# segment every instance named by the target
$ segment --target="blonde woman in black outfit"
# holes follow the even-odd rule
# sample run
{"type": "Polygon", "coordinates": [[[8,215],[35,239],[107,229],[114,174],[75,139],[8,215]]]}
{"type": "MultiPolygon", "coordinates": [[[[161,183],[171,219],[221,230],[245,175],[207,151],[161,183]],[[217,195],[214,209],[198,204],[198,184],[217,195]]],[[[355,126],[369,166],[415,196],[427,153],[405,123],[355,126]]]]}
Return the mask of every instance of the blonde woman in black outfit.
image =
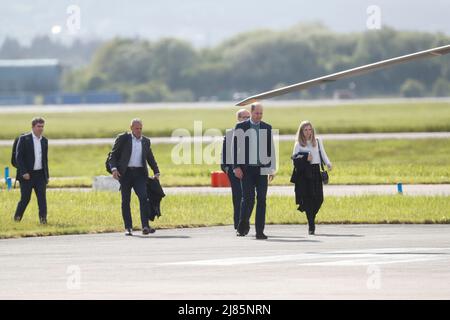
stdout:
{"type": "Polygon", "coordinates": [[[321,159],[328,169],[332,171],[332,165],[327,155],[321,139],[316,138],[313,125],[308,121],[303,121],[300,125],[297,134],[297,138],[294,146],[292,159],[294,163],[294,171],[291,179],[291,183],[295,183],[296,203],[299,211],[306,212],[309,228],[309,235],[315,234],[315,218],[323,202],[323,184],[320,169],[321,159]]]}

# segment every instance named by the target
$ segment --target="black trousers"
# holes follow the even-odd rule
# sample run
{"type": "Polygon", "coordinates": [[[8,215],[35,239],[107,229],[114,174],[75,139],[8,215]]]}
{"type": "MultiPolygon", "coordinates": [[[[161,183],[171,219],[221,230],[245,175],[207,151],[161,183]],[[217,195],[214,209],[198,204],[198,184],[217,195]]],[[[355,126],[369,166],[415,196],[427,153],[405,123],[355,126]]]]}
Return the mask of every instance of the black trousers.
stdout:
{"type": "Polygon", "coordinates": [[[323,202],[323,197],[305,197],[304,202],[305,209],[309,227],[310,232],[311,231],[315,231],[315,220],[316,216],[320,209],[323,202]]]}
{"type": "Polygon", "coordinates": [[[320,209],[322,205],[324,200],[323,191],[323,185],[320,170],[320,166],[315,163],[312,167],[312,181],[311,186],[310,195],[303,198],[303,206],[305,210],[307,218],[310,231],[315,231],[315,220],[316,216],[320,209]]]}
{"type": "Polygon", "coordinates": [[[242,197],[240,219],[238,229],[239,233],[244,233],[249,230],[251,213],[252,213],[255,202],[255,190],[256,192],[256,211],[255,224],[256,234],[260,234],[263,233],[265,225],[266,205],[266,198],[268,187],[268,175],[261,175],[261,167],[255,166],[248,166],[243,168],[243,178],[241,179],[242,193],[242,197]]]}
{"type": "Polygon", "coordinates": [[[24,213],[29,203],[31,198],[32,190],[34,189],[37,199],[39,210],[39,219],[46,219],[47,217],[46,187],[47,183],[44,172],[44,170],[39,170],[37,171],[32,171],[30,174],[30,180],[21,179],[20,182],[21,198],[17,206],[15,214],[15,218],[19,220],[22,219],[24,213]]]}
{"type": "Polygon", "coordinates": [[[130,204],[131,198],[131,189],[133,189],[139,200],[140,206],[140,213],[142,228],[149,227],[149,204],[147,200],[147,184],[146,186],[147,179],[144,168],[128,168],[124,175],[120,178],[122,207],[122,214],[124,222],[125,229],[132,229],[132,220],[130,204]]]}
{"type": "Polygon", "coordinates": [[[242,191],[241,182],[235,175],[232,168],[229,168],[227,174],[229,178],[232,191],[233,208],[234,216],[233,214],[234,222],[234,229],[237,230],[239,222],[242,198],[242,191]]]}

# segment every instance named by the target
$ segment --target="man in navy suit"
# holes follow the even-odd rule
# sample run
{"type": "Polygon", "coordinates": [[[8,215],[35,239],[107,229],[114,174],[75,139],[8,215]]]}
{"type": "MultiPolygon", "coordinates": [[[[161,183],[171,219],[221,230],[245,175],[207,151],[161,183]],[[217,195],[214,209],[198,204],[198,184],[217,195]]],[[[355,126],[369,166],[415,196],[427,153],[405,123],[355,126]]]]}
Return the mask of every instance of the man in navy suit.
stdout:
{"type": "Polygon", "coordinates": [[[32,132],[23,135],[19,138],[16,150],[16,160],[18,172],[17,176],[20,183],[21,197],[14,216],[14,220],[18,222],[22,219],[24,213],[30,200],[32,191],[34,189],[37,199],[39,210],[39,219],[41,224],[47,224],[47,212],[46,189],[49,180],[48,159],[48,140],[42,135],[44,130],[45,120],[42,118],[34,118],[32,121],[32,132]]]}
{"type": "Polygon", "coordinates": [[[147,162],[155,174],[154,178],[159,179],[160,172],[152,151],[150,139],[142,135],[142,129],[143,125],[141,119],[132,119],[130,128],[132,133],[125,133],[118,135],[113,147],[109,164],[111,168],[112,174],[114,179],[119,180],[121,186],[122,208],[122,214],[126,231],[125,235],[132,236],[132,221],[130,204],[131,196],[131,189],[133,189],[138,197],[140,204],[140,212],[142,227],[142,233],[145,235],[155,232],[155,229],[150,228],[148,215],[149,211],[149,204],[147,200],[147,181],[149,177],[147,162]]]}
{"type": "Polygon", "coordinates": [[[242,192],[242,199],[240,217],[237,232],[237,236],[244,236],[248,234],[250,227],[250,218],[255,202],[255,190],[257,199],[255,221],[256,239],[264,240],[268,237],[264,234],[266,207],[266,198],[268,186],[268,182],[274,178],[275,170],[275,151],[273,139],[272,128],[270,125],[262,121],[263,113],[263,106],[259,103],[254,103],[251,107],[251,118],[236,125],[233,136],[233,151],[234,155],[233,170],[236,177],[241,180],[242,192]]]}
{"type": "MultiPolygon", "coordinates": [[[[226,173],[229,179],[232,191],[233,206],[234,216],[233,214],[234,225],[234,229],[237,230],[240,217],[240,211],[242,199],[242,193],[241,182],[235,175],[233,171],[233,161],[231,149],[232,143],[233,130],[227,130],[223,140],[222,151],[221,164],[221,168],[224,173],[226,173]]],[[[250,112],[245,109],[241,109],[236,112],[237,121],[238,123],[250,119],[250,112]]]]}

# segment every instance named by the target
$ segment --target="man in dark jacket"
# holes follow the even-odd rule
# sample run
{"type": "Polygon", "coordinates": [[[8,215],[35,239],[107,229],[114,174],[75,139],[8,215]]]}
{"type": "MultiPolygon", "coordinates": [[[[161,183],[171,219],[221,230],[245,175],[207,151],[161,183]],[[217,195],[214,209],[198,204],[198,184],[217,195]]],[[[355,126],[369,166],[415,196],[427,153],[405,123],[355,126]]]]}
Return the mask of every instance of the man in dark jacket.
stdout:
{"type": "Polygon", "coordinates": [[[111,154],[110,166],[112,173],[114,179],[119,180],[121,186],[122,208],[122,214],[126,231],[126,235],[132,236],[132,221],[130,204],[132,187],[139,199],[140,205],[140,212],[143,234],[147,234],[156,232],[149,225],[149,204],[147,200],[147,180],[149,176],[147,162],[155,174],[154,178],[159,179],[160,173],[152,151],[150,139],[146,137],[142,136],[142,121],[139,119],[133,119],[130,127],[131,133],[120,134],[116,139],[111,154]]]}
{"type": "Polygon", "coordinates": [[[248,234],[250,227],[249,221],[255,202],[255,190],[257,195],[256,215],[255,219],[256,239],[268,239],[264,232],[266,208],[266,198],[268,187],[268,182],[273,179],[275,172],[275,150],[272,131],[272,127],[268,124],[262,121],[263,111],[262,104],[256,103],[251,105],[251,118],[236,125],[233,136],[233,144],[234,162],[233,166],[235,175],[241,182],[243,196],[242,198],[240,219],[237,231],[237,236],[244,236],[248,234]]]}
{"type": "Polygon", "coordinates": [[[21,197],[14,216],[14,221],[21,221],[24,213],[30,200],[32,191],[34,189],[37,199],[39,210],[39,219],[41,224],[47,224],[47,212],[46,189],[49,180],[48,159],[48,140],[42,136],[44,130],[45,120],[42,118],[34,118],[32,121],[32,129],[31,133],[22,135],[19,139],[16,149],[16,161],[18,172],[17,176],[20,183],[21,197]]]}
{"type": "MultiPolygon", "coordinates": [[[[223,172],[227,174],[229,179],[232,191],[233,206],[234,212],[233,219],[234,217],[234,229],[237,230],[239,221],[241,204],[242,198],[242,194],[241,181],[234,175],[233,168],[233,159],[231,150],[232,142],[233,130],[227,130],[223,141],[221,163],[221,168],[223,172]]],[[[241,109],[236,113],[237,123],[248,120],[250,117],[250,112],[245,109],[241,109]]]]}

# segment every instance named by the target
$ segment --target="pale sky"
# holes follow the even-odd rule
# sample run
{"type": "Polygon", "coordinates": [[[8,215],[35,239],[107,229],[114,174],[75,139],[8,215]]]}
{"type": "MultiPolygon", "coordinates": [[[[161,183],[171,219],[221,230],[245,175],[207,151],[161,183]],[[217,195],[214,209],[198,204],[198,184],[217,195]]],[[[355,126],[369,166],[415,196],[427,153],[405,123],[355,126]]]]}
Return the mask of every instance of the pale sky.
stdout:
{"type": "Polygon", "coordinates": [[[112,0],[57,0],[20,0],[16,1],[0,0],[0,42],[7,36],[17,37],[25,44],[36,35],[51,35],[64,41],[69,41],[76,37],[84,39],[91,38],[109,39],[115,36],[139,37],[153,39],[165,36],[172,36],[189,40],[197,46],[206,46],[213,45],[240,32],[261,28],[284,29],[301,22],[321,22],[337,32],[362,31],[367,30],[366,23],[368,16],[366,10],[371,5],[377,5],[381,11],[381,23],[401,30],[440,31],[450,35],[450,25],[448,15],[450,11],[450,0],[371,0],[323,0],[319,1],[301,0],[229,0],[225,1],[203,0],[130,0],[126,1],[112,0]],[[69,35],[66,23],[69,15],[66,11],[70,4],[76,4],[80,9],[80,28],[75,35],[69,35]]]}

